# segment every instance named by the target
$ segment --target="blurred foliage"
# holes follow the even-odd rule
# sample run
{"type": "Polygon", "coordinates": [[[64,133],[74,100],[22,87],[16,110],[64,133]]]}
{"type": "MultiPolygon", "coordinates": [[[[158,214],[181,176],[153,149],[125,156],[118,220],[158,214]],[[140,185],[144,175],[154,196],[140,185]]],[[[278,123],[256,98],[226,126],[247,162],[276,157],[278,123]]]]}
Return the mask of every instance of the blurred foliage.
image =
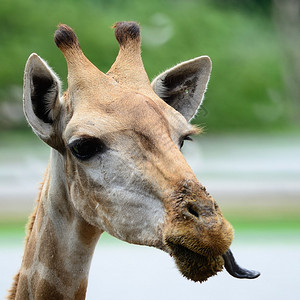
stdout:
{"type": "Polygon", "coordinates": [[[252,12],[259,13],[269,15],[272,11],[273,0],[242,0],[244,1],[236,0],[213,0],[217,6],[218,6],[223,9],[240,9],[244,11],[245,12],[254,13],[252,12]]]}
{"type": "Polygon", "coordinates": [[[32,52],[36,52],[47,61],[60,76],[66,85],[67,68],[63,56],[53,43],[53,34],[58,23],[66,23],[75,29],[86,56],[103,71],[107,71],[117,55],[118,47],[110,27],[114,22],[122,20],[135,20],[141,24],[143,41],[143,62],[150,78],[179,62],[201,55],[209,55],[213,62],[213,72],[204,104],[195,121],[211,131],[230,130],[261,130],[287,127],[293,122],[289,115],[290,107],[285,95],[282,77],[281,52],[280,42],[269,14],[260,13],[261,9],[265,12],[271,1],[254,1],[257,5],[242,9],[235,3],[244,1],[169,0],[154,0],[150,1],[132,0],[54,0],[50,1],[40,0],[2,0],[0,4],[0,52],[1,56],[0,79],[0,127],[7,128],[18,125],[24,126],[24,120],[21,109],[21,89],[25,62],[32,52]]]}

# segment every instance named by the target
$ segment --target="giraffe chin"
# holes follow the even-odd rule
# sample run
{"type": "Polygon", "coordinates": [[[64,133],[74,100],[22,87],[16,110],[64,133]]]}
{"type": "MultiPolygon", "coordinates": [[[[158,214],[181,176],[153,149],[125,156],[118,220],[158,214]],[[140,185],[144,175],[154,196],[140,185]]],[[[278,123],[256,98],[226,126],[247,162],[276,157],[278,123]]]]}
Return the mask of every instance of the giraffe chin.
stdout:
{"type": "Polygon", "coordinates": [[[182,245],[178,244],[171,243],[167,243],[168,247],[171,251],[171,256],[173,257],[178,268],[184,277],[196,282],[204,282],[210,277],[215,275],[219,272],[223,270],[224,264],[225,263],[222,255],[212,256],[203,255],[193,251],[182,245]]]}

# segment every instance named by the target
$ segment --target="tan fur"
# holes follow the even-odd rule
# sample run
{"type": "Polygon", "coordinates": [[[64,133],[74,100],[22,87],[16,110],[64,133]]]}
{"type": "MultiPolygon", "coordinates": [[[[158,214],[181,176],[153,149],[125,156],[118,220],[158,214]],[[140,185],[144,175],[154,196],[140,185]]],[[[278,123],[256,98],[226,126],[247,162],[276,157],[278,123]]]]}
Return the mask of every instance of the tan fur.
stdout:
{"type": "Polygon", "coordinates": [[[233,237],[232,227],[224,218],[214,200],[199,182],[180,151],[180,144],[190,135],[199,133],[199,129],[187,123],[200,105],[208,81],[211,65],[209,57],[200,57],[173,68],[169,79],[167,70],[155,83],[157,90],[164,90],[167,83],[171,90],[171,96],[176,98],[176,108],[171,107],[152,89],[141,58],[141,42],[139,26],[133,22],[115,23],[115,35],[120,47],[116,60],[106,75],[86,58],[81,49],[77,37],[71,28],[65,25],[59,25],[54,37],[55,42],[65,57],[68,67],[68,89],[59,100],[60,84],[58,77],[36,53],[31,55],[25,67],[24,110],[28,121],[38,136],[52,147],[49,166],[42,184],[35,209],[28,223],[25,250],[20,272],[16,276],[8,299],[85,299],[89,268],[96,244],[103,230],[126,242],[157,247],[171,254],[182,274],[190,279],[201,282],[221,271],[224,263],[222,256],[228,249],[233,237]],[[183,105],[189,106],[187,110],[176,110],[183,105]],[[182,81],[177,89],[176,84],[177,77],[182,81]],[[190,88],[191,99],[186,98],[190,88]],[[42,104],[46,104],[46,113],[42,104]]]}

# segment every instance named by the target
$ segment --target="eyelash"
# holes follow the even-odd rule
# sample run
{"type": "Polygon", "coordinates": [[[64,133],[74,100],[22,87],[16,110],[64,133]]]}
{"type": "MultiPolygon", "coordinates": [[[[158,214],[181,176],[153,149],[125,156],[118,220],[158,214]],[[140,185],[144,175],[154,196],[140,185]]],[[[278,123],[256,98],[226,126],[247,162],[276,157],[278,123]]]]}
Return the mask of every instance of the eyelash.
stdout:
{"type": "Polygon", "coordinates": [[[184,137],[180,140],[180,145],[179,146],[180,150],[181,150],[184,144],[184,141],[193,141],[193,139],[188,135],[184,137]]]}

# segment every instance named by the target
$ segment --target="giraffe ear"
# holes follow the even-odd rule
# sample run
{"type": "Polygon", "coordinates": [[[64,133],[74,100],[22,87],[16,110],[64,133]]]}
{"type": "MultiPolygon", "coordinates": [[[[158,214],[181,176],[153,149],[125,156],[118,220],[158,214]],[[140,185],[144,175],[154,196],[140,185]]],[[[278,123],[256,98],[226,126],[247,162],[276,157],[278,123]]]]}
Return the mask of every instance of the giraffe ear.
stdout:
{"type": "Polygon", "coordinates": [[[202,102],[210,76],[212,64],[210,58],[207,56],[202,56],[197,58],[181,63],[157,76],[152,82],[152,87],[155,93],[168,104],[181,113],[185,117],[187,121],[190,121],[197,112],[202,102]]]}
{"type": "Polygon", "coordinates": [[[59,99],[61,83],[57,76],[47,64],[44,60],[40,58],[37,54],[33,53],[28,59],[25,68],[24,81],[23,100],[24,112],[27,120],[35,133],[43,140],[50,145],[50,139],[54,132],[53,124],[60,110],[60,104],[59,99]]]}

